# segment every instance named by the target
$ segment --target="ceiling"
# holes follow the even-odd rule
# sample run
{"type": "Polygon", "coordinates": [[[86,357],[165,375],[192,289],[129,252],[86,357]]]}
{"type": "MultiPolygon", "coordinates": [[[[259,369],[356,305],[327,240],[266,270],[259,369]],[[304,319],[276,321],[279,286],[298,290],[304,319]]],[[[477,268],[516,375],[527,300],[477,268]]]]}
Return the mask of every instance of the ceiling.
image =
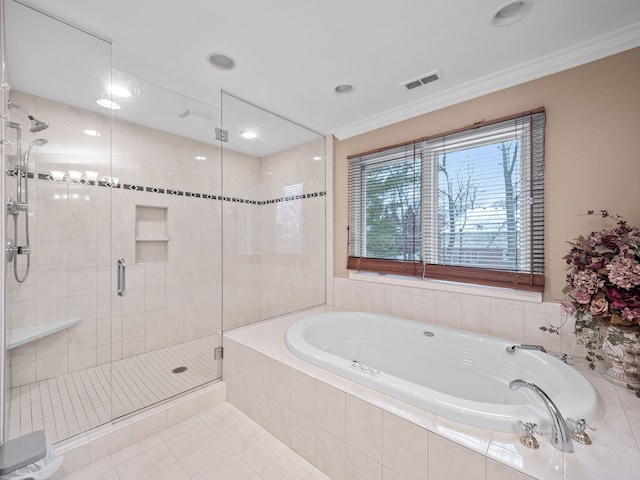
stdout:
{"type": "MultiPolygon", "coordinates": [[[[342,139],[459,102],[617,53],[640,45],[640,0],[532,0],[532,8],[525,17],[507,26],[494,26],[492,17],[508,0],[303,0],[191,0],[184,2],[163,0],[30,0],[27,4],[107,41],[110,62],[117,75],[133,79],[149,94],[151,109],[163,91],[173,92],[178,97],[171,120],[185,128],[190,118],[175,122],[175,116],[189,108],[197,114],[189,116],[211,136],[211,126],[220,124],[220,110],[233,111],[221,102],[236,100],[221,94],[223,90],[322,134],[333,134],[342,139]],[[211,52],[223,52],[236,62],[235,68],[226,71],[212,67],[207,58],[211,52]],[[440,79],[408,91],[403,84],[437,71],[440,79]],[[336,95],[334,88],[341,84],[354,85],[353,94],[336,95]]],[[[8,63],[18,88],[63,100],[86,89],[86,82],[69,87],[80,75],[62,75],[60,65],[70,59],[88,65],[98,61],[94,55],[84,51],[77,41],[51,29],[51,21],[33,21],[16,13],[14,0],[5,0],[7,8],[8,63]],[[46,81],[26,68],[26,59],[49,72],[46,81]],[[66,53],[61,56],[60,40],[66,53]]],[[[261,111],[271,121],[279,118],[261,111]]],[[[94,38],[98,50],[103,42],[94,38]]]]}

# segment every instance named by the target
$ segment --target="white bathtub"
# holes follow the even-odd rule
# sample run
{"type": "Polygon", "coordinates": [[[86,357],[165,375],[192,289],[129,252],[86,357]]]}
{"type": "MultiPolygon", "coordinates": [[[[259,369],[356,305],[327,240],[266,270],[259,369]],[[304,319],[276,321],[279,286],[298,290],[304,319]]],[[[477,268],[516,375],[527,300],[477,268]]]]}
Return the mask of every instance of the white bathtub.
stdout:
{"type": "Polygon", "coordinates": [[[521,431],[517,421],[534,422],[545,434],[551,430],[548,412],[538,396],[525,387],[513,392],[508,385],[514,379],[524,379],[536,384],[552,399],[565,417],[593,419],[596,409],[596,393],[588,381],[572,367],[543,352],[517,349],[512,353],[506,352],[508,342],[497,338],[394,317],[355,312],[342,312],[317,315],[299,321],[289,328],[286,338],[288,349],[302,359],[440,416],[463,423],[493,430],[512,432],[521,431]]]}

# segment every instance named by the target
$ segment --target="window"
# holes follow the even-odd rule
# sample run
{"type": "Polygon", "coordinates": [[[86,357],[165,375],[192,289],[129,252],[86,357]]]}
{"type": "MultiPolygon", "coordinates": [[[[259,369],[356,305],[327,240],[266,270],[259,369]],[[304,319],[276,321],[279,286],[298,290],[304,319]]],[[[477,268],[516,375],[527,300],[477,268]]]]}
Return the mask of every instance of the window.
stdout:
{"type": "Polygon", "coordinates": [[[543,290],[543,204],[544,110],[539,110],[474,126],[349,158],[349,269],[390,273],[538,291],[543,290]]]}

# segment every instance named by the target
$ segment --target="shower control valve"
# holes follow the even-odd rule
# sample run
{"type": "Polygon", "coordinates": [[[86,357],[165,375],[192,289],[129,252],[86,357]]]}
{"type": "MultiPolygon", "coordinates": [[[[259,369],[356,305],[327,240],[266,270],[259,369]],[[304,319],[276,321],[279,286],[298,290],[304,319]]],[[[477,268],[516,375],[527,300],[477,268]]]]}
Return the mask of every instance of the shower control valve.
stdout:
{"type": "Polygon", "coordinates": [[[18,202],[12,198],[10,198],[7,202],[7,212],[12,215],[16,215],[18,211],[28,211],[28,204],[24,203],[18,202]]]}
{"type": "Polygon", "coordinates": [[[7,261],[10,262],[14,259],[14,257],[17,252],[17,247],[14,245],[13,240],[9,239],[6,244],[5,247],[5,251],[7,255],[7,261]]]}
{"type": "Polygon", "coordinates": [[[14,255],[30,255],[31,251],[31,247],[27,245],[28,246],[19,246],[14,244],[12,240],[8,240],[8,241],[5,247],[5,251],[8,255],[8,261],[12,260],[14,255]]]}

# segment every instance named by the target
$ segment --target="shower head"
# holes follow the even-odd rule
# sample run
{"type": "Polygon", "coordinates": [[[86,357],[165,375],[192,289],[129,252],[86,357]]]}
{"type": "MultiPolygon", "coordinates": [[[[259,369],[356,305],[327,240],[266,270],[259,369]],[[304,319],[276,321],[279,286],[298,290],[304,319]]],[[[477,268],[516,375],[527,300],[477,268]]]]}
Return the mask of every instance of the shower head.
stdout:
{"type": "Polygon", "coordinates": [[[49,123],[41,121],[33,117],[28,110],[20,105],[14,103],[9,100],[8,105],[11,108],[17,108],[25,113],[31,122],[31,126],[30,131],[34,133],[39,132],[49,127],[49,123]]]}
{"type": "Polygon", "coordinates": [[[29,118],[31,121],[32,125],[29,131],[34,133],[39,132],[49,127],[49,125],[47,122],[43,122],[38,120],[31,116],[29,118]]]}

